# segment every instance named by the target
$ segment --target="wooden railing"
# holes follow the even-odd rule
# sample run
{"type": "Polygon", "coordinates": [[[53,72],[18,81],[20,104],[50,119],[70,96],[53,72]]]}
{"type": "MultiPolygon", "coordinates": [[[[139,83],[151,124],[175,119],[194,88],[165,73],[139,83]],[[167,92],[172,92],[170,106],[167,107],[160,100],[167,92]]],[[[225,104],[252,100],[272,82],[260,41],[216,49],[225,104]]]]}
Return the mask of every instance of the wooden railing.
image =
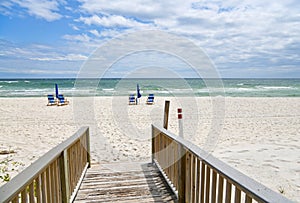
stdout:
{"type": "Polygon", "coordinates": [[[291,201],[282,196],[236,170],[205,152],[198,147],[180,137],[173,134],[163,128],[152,125],[152,159],[160,169],[171,186],[177,194],[180,203],[186,202],[191,203],[199,202],[203,203],[212,202],[225,203],[233,202],[238,203],[243,202],[247,203],[256,202],[267,202],[286,203],[291,201]]]}
{"type": "Polygon", "coordinates": [[[59,203],[62,202],[72,202],[82,179],[86,171],[90,166],[90,153],[89,128],[84,127],[68,139],[51,150],[32,164],[9,182],[4,185],[0,188],[0,202],[24,203],[55,202],[59,203]]]}

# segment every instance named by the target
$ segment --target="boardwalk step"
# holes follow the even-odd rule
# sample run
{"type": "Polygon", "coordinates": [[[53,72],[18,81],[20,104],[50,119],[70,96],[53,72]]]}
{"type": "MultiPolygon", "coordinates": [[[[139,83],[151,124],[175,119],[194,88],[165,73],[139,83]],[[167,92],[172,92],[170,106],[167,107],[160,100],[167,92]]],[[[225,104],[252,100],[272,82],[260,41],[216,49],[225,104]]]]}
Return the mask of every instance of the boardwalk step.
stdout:
{"type": "Polygon", "coordinates": [[[125,170],[124,163],[122,169],[118,170],[118,164],[114,168],[110,163],[109,167],[104,166],[96,168],[96,167],[89,169],[86,175],[75,200],[74,203],[89,202],[142,202],[176,202],[176,196],[172,192],[164,181],[162,176],[158,170],[151,164],[147,164],[137,165],[140,167],[134,168],[131,164],[129,172],[125,170]],[[107,168],[113,168],[110,170],[107,168]]]}

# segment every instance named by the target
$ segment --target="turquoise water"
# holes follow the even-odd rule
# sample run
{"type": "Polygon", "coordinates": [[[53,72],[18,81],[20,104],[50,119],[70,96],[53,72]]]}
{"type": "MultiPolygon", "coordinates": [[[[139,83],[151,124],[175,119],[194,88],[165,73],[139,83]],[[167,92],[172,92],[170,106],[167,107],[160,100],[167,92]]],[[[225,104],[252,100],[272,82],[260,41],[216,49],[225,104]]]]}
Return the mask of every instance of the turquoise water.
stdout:
{"type": "Polygon", "coordinates": [[[55,94],[54,86],[56,82],[58,84],[60,93],[69,96],[118,96],[127,95],[130,93],[135,93],[137,83],[139,84],[143,96],[153,92],[157,96],[198,96],[196,97],[215,95],[219,95],[235,97],[300,97],[300,79],[222,79],[222,85],[215,85],[214,80],[212,79],[204,81],[200,79],[101,79],[100,81],[96,79],[82,79],[78,80],[74,79],[0,79],[0,97],[42,97],[48,94],[55,94]]]}

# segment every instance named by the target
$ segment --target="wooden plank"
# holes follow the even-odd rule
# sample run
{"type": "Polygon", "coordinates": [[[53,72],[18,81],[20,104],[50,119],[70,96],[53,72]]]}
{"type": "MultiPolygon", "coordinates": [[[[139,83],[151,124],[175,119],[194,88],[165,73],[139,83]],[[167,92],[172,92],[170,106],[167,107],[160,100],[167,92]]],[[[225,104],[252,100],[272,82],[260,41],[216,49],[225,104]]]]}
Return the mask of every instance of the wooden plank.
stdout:
{"type": "MultiPolygon", "coordinates": [[[[163,191],[163,183],[153,182],[154,183],[144,182],[124,182],[121,184],[117,183],[104,185],[98,186],[100,185],[96,183],[94,184],[90,184],[89,186],[85,186],[85,184],[83,184],[80,188],[81,191],[92,191],[106,193],[112,194],[112,193],[117,191],[117,193],[122,192],[126,191],[124,190],[132,191],[141,190],[145,190],[145,188],[151,187],[155,187],[160,188],[160,191],[163,191]],[[156,185],[159,184],[161,185],[156,185]]],[[[161,178],[157,180],[156,181],[162,180],[161,179],[161,178]]],[[[164,190],[168,191],[170,190],[166,189],[164,190]]]]}
{"type": "Polygon", "coordinates": [[[110,172],[94,174],[86,174],[84,181],[99,181],[110,182],[124,180],[134,180],[144,178],[151,177],[154,175],[159,175],[159,171],[155,170],[152,171],[146,171],[145,173],[141,173],[137,171],[129,172],[110,172]]]}
{"type": "Polygon", "coordinates": [[[19,203],[19,195],[17,195],[12,201],[12,203],[19,203]]]}
{"type": "Polygon", "coordinates": [[[21,193],[21,202],[23,203],[27,203],[28,202],[27,193],[27,188],[25,188],[21,193]]]}
{"type": "Polygon", "coordinates": [[[194,203],[196,198],[196,181],[197,175],[196,173],[197,171],[196,166],[197,168],[196,162],[196,158],[192,153],[191,160],[191,202],[193,202],[194,203]]]}
{"type": "Polygon", "coordinates": [[[76,147],[77,143],[71,147],[70,148],[69,152],[70,154],[68,158],[69,159],[68,164],[69,162],[70,172],[69,171],[70,178],[70,196],[71,196],[73,189],[74,191],[74,186],[76,179],[76,164],[74,163],[76,159],[74,159],[76,156],[76,147]]]}
{"type": "Polygon", "coordinates": [[[58,172],[58,160],[56,160],[53,165],[53,175],[54,185],[55,195],[56,199],[55,197],[55,202],[60,202],[60,197],[61,195],[60,190],[60,186],[59,182],[60,178],[58,172]]]}
{"type": "Polygon", "coordinates": [[[252,203],[252,198],[248,195],[246,193],[245,203],[252,203]]]}
{"type": "Polygon", "coordinates": [[[225,203],[230,203],[231,201],[231,197],[232,185],[227,179],[226,184],[226,190],[225,203]]]}
{"type": "Polygon", "coordinates": [[[186,175],[185,182],[186,180],[185,189],[186,187],[185,191],[186,193],[185,198],[185,202],[191,202],[191,153],[187,152],[186,155],[186,161],[185,165],[186,163],[185,169],[186,167],[186,175]]]}
{"type": "Polygon", "coordinates": [[[165,172],[166,172],[167,162],[167,158],[169,157],[167,157],[166,142],[167,137],[164,135],[162,135],[163,139],[163,150],[162,148],[163,155],[163,159],[161,165],[165,172]]]}
{"type": "Polygon", "coordinates": [[[196,178],[197,176],[196,187],[196,203],[198,203],[200,199],[200,185],[201,171],[200,172],[201,165],[200,165],[201,163],[199,159],[197,157],[196,160],[197,170],[197,174],[196,178]]]}
{"type": "Polygon", "coordinates": [[[174,147],[175,143],[172,141],[171,140],[170,147],[170,159],[169,157],[170,161],[170,177],[169,177],[171,182],[174,184],[175,176],[176,176],[175,173],[175,153],[178,153],[176,152],[175,152],[174,147]]]}
{"type": "Polygon", "coordinates": [[[178,173],[179,175],[178,166],[178,161],[180,160],[178,154],[178,143],[174,142],[174,158],[175,156],[174,161],[174,183],[173,183],[178,191],[178,180],[179,182],[178,178],[179,176],[178,173]]]}
{"type": "Polygon", "coordinates": [[[169,148],[170,139],[169,137],[165,137],[166,144],[164,145],[166,146],[165,149],[165,171],[167,176],[169,177],[170,175],[170,146],[169,148]]]}
{"type": "Polygon", "coordinates": [[[163,137],[162,133],[159,133],[159,141],[158,156],[159,154],[158,159],[159,163],[162,163],[163,161],[163,157],[162,159],[163,153],[162,155],[163,145],[163,137]]]}
{"type": "Polygon", "coordinates": [[[89,128],[87,128],[85,132],[86,138],[86,147],[87,161],[88,165],[89,163],[88,168],[92,167],[91,166],[91,159],[90,152],[91,154],[90,149],[90,135],[89,128]]]}
{"type": "Polygon", "coordinates": [[[185,196],[186,192],[185,194],[186,175],[186,152],[183,146],[179,145],[178,148],[179,155],[180,161],[178,161],[178,168],[179,172],[178,177],[179,181],[178,186],[178,196],[179,202],[185,202],[186,197],[185,196]]]}
{"type": "Polygon", "coordinates": [[[46,194],[46,190],[45,181],[46,178],[45,177],[46,174],[45,173],[45,170],[41,175],[41,193],[42,201],[40,202],[46,202],[47,201],[46,196],[47,198],[46,194]]]}
{"type": "Polygon", "coordinates": [[[219,174],[218,187],[218,203],[222,203],[223,201],[223,190],[224,178],[220,175],[219,174]]]}
{"type": "Polygon", "coordinates": [[[51,195],[52,196],[51,199],[52,202],[55,202],[56,197],[58,194],[56,192],[55,182],[54,167],[54,163],[52,163],[49,168],[50,181],[51,195]]]}
{"type": "Polygon", "coordinates": [[[61,179],[61,190],[62,202],[64,203],[68,203],[69,201],[70,194],[69,187],[69,176],[68,159],[68,155],[66,149],[61,155],[59,159],[60,160],[59,165],[59,171],[61,179]]]}
{"type": "Polygon", "coordinates": [[[52,193],[51,188],[50,173],[50,168],[49,166],[46,170],[46,190],[47,198],[47,202],[52,202],[52,193]]]}
{"type": "Polygon", "coordinates": [[[201,199],[200,197],[201,201],[199,202],[204,202],[205,198],[204,200],[205,192],[205,164],[202,160],[201,163],[201,194],[200,192],[201,197],[200,195],[201,199]]]}
{"type": "Polygon", "coordinates": [[[81,188],[85,187],[90,188],[97,186],[98,187],[111,186],[117,184],[121,186],[123,185],[134,184],[146,184],[148,180],[149,181],[155,181],[162,178],[161,177],[160,173],[159,175],[154,174],[156,175],[150,176],[152,177],[148,177],[132,180],[127,179],[123,179],[112,181],[102,181],[99,179],[100,180],[83,181],[84,185],[86,185],[81,188]]]}
{"type": "Polygon", "coordinates": [[[32,182],[29,186],[29,202],[33,203],[35,201],[35,197],[34,186],[35,182],[32,182]]]}
{"type": "Polygon", "coordinates": [[[66,177],[68,178],[64,181],[66,181],[68,185],[68,189],[69,193],[68,196],[72,195],[71,194],[72,188],[73,177],[73,173],[72,160],[73,160],[72,153],[72,148],[70,148],[65,150],[65,155],[66,159],[65,162],[65,166],[67,169],[67,171],[68,175],[66,177]]]}
{"type": "Polygon", "coordinates": [[[78,147],[79,141],[78,142],[70,148],[74,149],[72,151],[72,161],[70,158],[70,165],[73,169],[73,171],[70,175],[72,174],[73,178],[72,179],[72,183],[70,191],[70,195],[71,195],[75,188],[77,183],[78,173],[78,169],[79,163],[77,163],[77,161],[76,157],[78,157],[78,153],[77,155],[78,149],[77,151],[78,147]]]}
{"type": "Polygon", "coordinates": [[[210,195],[210,174],[211,170],[209,166],[207,164],[206,166],[206,177],[205,192],[205,202],[207,203],[211,202],[209,201],[210,195]]]}
{"type": "Polygon", "coordinates": [[[217,173],[214,169],[212,172],[213,172],[212,175],[212,185],[211,190],[212,188],[211,195],[211,202],[216,202],[216,197],[217,199],[216,194],[217,178],[217,173]]]}
{"type": "Polygon", "coordinates": [[[36,178],[35,182],[36,180],[36,191],[37,199],[37,203],[41,203],[42,202],[41,191],[41,175],[40,175],[36,178]]]}
{"type": "Polygon", "coordinates": [[[152,135],[152,139],[151,146],[152,144],[151,150],[152,164],[154,160],[155,158],[156,160],[156,156],[155,156],[157,148],[157,140],[156,135],[155,131],[156,132],[153,128],[152,126],[152,133],[151,131],[152,135]]]}
{"type": "Polygon", "coordinates": [[[235,187],[235,203],[240,203],[241,201],[241,190],[239,188],[235,187]]]}

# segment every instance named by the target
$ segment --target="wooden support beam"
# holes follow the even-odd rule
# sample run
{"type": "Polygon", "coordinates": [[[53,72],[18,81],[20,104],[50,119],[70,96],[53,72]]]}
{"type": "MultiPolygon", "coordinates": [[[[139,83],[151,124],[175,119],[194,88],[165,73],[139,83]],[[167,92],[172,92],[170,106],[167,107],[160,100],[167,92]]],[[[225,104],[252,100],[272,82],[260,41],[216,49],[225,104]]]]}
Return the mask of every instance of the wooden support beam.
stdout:
{"type": "Polygon", "coordinates": [[[163,128],[164,127],[166,130],[168,127],[169,113],[170,101],[167,101],[166,99],[165,103],[164,116],[163,128]]]}
{"type": "Polygon", "coordinates": [[[64,150],[61,155],[60,158],[60,164],[59,162],[60,167],[61,185],[62,202],[65,203],[69,203],[70,192],[69,189],[70,187],[69,182],[70,184],[69,176],[68,159],[68,155],[67,150],[64,150]]]}

